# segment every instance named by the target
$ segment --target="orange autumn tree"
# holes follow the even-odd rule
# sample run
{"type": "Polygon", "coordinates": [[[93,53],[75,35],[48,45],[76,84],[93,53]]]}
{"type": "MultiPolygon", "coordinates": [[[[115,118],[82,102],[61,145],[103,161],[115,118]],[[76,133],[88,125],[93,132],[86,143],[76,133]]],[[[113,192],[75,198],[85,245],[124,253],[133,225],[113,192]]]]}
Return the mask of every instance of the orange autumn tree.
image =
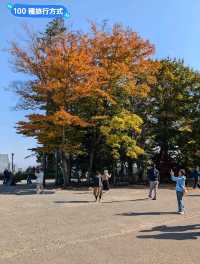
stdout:
{"type": "Polygon", "coordinates": [[[84,119],[76,115],[76,102],[70,99],[75,95],[75,89],[80,84],[88,87],[92,85],[91,78],[95,74],[92,67],[90,67],[90,55],[87,51],[87,39],[82,35],[68,31],[64,36],[60,37],[52,47],[45,47],[43,42],[38,41],[38,36],[33,34],[31,37],[30,45],[27,49],[19,47],[20,46],[13,42],[11,51],[14,56],[16,69],[20,72],[27,73],[33,76],[33,80],[27,82],[22,86],[17,85],[16,90],[22,101],[21,107],[40,111],[37,113],[29,114],[26,120],[18,123],[18,132],[28,136],[35,137],[40,146],[37,150],[46,152],[59,149],[62,159],[62,163],[64,175],[64,185],[69,184],[69,170],[68,166],[69,154],[80,153],[80,134],[77,128],[89,125],[84,119]]]}
{"type": "Polygon", "coordinates": [[[32,76],[31,80],[21,84],[15,83],[16,90],[21,99],[21,107],[35,112],[27,115],[26,120],[18,123],[17,129],[19,133],[36,138],[39,145],[38,150],[51,151],[57,149],[61,153],[63,170],[65,177],[64,185],[69,184],[69,167],[68,162],[70,155],[75,155],[82,152],[85,140],[89,139],[90,145],[88,150],[90,158],[89,171],[91,175],[95,153],[100,142],[105,135],[101,131],[101,126],[108,125],[112,117],[116,116],[130,108],[132,98],[147,96],[150,88],[156,82],[155,73],[158,68],[158,63],[154,62],[149,59],[154,52],[154,48],[149,42],[142,39],[134,32],[119,25],[114,25],[111,31],[106,30],[105,27],[98,28],[93,22],[88,33],[77,32],[69,29],[57,39],[53,46],[47,47],[39,39],[37,34],[32,34],[29,43],[28,47],[22,47],[16,43],[12,43],[11,52],[14,58],[14,63],[17,70],[26,74],[32,76]]]}
{"type": "MultiPolygon", "coordinates": [[[[106,30],[106,26],[98,27],[94,24],[91,24],[90,40],[91,54],[93,54],[92,62],[98,72],[97,81],[92,88],[92,95],[85,100],[83,105],[84,95],[85,90],[81,89],[80,94],[82,97],[82,101],[81,105],[87,114],[92,119],[95,124],[87,129],[87,136],[89,143],[89,154],[90,158],[89,171],[92,172],[95,153],[98,153],[101,147],[99,142],[102,142],[102,134],[105,139],[104,145],[109,142],[106,138],[104,133],[102,133],[101,127],[110,126],[112,122],[112,118],[116,118],[123,113],[128,111],[133,112],[132,103],[133,98],[139,98],[147,96],[150,89],[156,82],[155,74],[159,67],[159,63],[150,60],[150,56],[154,53],[154,47],[147,41],[139,37],[137,33],[133,32],[131,29],[127,29],[118,24],[114,25],[110,31],[106,30]]],[[[129,128],[126,132],[132,136],[136,141],[137,133],[132,133],[134,129],[129,128]]],[[[111,153],[114,151],[113,144],[108,144],[111,149],[111,153]]]]}

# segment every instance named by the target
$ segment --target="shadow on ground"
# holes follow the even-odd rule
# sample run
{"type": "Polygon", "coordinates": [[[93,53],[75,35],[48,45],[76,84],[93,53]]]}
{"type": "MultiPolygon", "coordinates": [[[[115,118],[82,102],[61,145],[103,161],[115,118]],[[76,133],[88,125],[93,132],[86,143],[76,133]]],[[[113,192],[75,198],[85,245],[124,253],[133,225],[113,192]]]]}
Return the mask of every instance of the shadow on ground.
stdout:
{"type": "MultiPolygon", "coordinates": [[[[62,200],[64,201],[55,201],[53,202],[58,204],[71,203],[76,203],[74,204],[78,203],[76,204],[81,203],[96,203],[96,201],[80,200],[66,201],[62,200]]],[[[123,200],[119,201],[115,200],[116,201],[103,201],[100,203],[104,204],[117,203],[129,202],[144,201],[149,199],[147,198],[142,199],[128,200],[123,200]]]]}
{"type": "Polygon", "coordinates": [[[200,229],[200,224],[193,224],[195,225],[177,226],[166,226],[166,225],[154,227],[152,229],[148,230],[143,230],[139,232],[143,232],[147,233],[152,232],[160,232],[159,234],[141,235],[137,236],[137,238],[142,239],[151,239],[170,240],[195,240],[199,238],[200,236],[200,232],[193,232],[196,230],[200,229]],[[191,231],[192,229],[192,232],[188,232],[186,231],[191,231]]]}
{"type": "Polygon", "coordinates": [[[147,198],[139,198],[141,199],[127,200],[121,200],[107,201],[101,203],[119,203],[128,202],[132,202],[145,201],[149,199],[147,198]]]}
{"type": "Polygon", "coordinates": [[[83,202],[83,204],[88,203],[96,203],[96,201],[82,201],[84,200],[80,201],[76,200],[77,201],[73,200],[75,201],[54,201],[54,203],[59,204],[66,204],[64,203],[69,204],[67,203],[71,204],[70,203],[74,204],[78,204],[78,203],[82,204],[83,202]]]}
{"type": "Polygon", "coordinates": [[[195,230],[200,229],[200,224],[194,224],[194,225],[178,226],[168,226],[164,225],[153,227],[152,229],[148,230],[143,230],[139,232],[152,232],[156,231],[163,232],[183,232],[191,230],[195,230]]]}
{"type": "Polygon", "coordinates": [[[199,195],[197,194],[188,194],[187,197],[200,197],[200,193],[199,195]]]}
{"type": "Polygon", "coordinates": [[[118,214],[116,215],[125,216],[135,216],[150,215],[167,215],[178,214],[175,212],[127,212],[129,213],[124,213],[118,214]]]}
{"type": "MultiPolygon", "coordinates": [[[[0,188],[0,195],[32,195],[36,195],[36,186],[33,184],[29,185],[23,184],[18,184],[20,185],[11,186],[1,185],[0,188]]],[[[44,190],[42,194],[40,195],[53,194],[54,194],[54,191],[52,190],[44,190]]]]}

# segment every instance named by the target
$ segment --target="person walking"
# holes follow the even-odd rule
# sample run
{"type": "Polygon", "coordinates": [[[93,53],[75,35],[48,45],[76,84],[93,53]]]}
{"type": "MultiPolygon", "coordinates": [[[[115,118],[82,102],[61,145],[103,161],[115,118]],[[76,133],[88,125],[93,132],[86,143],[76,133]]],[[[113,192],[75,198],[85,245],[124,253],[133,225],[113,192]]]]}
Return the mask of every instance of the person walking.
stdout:
{"type": "Polygon", "coordinates": [[[109,184],[109,179],[111,178],[111,174],[109,174],[108,170],[104,170],[104,172],[102,176],[102,178],[103,190],[108,191],[110,187],[109,184]]]}
{"type": "Polygon", "coordinates": [[[157,194],[159,183],[159,173],[158,169],[157,169],[155,164],[153,164],[151,168],[148,170],[147,174],[150,186],[149,194],[149,198],[152,198],[152,200],[156,200],[157,198],[157,194]]]}
{"type": "Polygon", "coordinates": [[[4,175],[3,180],[3,184],[7,184],[9,182],[9,178],[10,174],[9,176],[9,170],[7,169],[5,169],[3,173],[3,177],[4,175]]]}
{"type": "Polygon", "coordinates": [[[200,170],[199,166],[195,166],[197,167],[193,170],[192,175],[191,175],[194,180],[193,189],[196,189],[196,187],[200,188],[199,180],[200,176],[200,170]]]}
{"type": "Polygon", "coordinates": [[[33,184],[32,183],[32,178],[31,174],[29,174],[26,180],[27,180],[27,185],[33,184]]]}
{"type": "Polygon", "coordinates": [[[95,198],[96,203],[98,201],[100,202],[102,198],[102,186],[103,188],[102,180],[102,176],[100,172],[98,171],[97,171],[95,176],[94,179],[93,190],[93,194],[95,198]]]}
{"type": "Polygon", "coordinates": [[[37,167],[35,172],[36,180],[36,190],[37,194],[38,194],[42,193],[44,188],[43,183],[44,177],[44,173],[42,169],[38,167],[38,169],[37,167]]]}
{"type": "Polygon", "coordinates": [[[186,170],[182,169],[178,171],[178,176],[176,177],[173,170],[172,169],[170,173],[171,175],[171,180],[175,182],[176,182],[176,192],[178,207],[178,212],[179,214],[183,214],[185,213],[184,200],[183,198],[186,191],[185,182],[186,180],[185,171],[186,170]]]}

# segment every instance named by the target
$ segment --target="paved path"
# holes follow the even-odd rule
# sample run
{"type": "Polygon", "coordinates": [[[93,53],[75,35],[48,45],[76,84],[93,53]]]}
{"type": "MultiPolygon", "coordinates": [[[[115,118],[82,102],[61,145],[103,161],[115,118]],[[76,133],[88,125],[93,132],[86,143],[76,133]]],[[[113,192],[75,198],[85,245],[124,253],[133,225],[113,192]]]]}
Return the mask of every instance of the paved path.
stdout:
{"type": "Polygon", "coordinates": [[[24,189],[20,187],[13,189],[0,189],[0,264],[33,264],[37,263],[48,264],[144,264],[200,264],[200,192],[192,190],[186,198],[187,214],[183,216],[175,214],[176,208],[175,191],[170,189],[162,189],[159,193],[159,200],[153,201],[147,199],[147,190],[138,188],[134,189],[127,188],[119,189],[114,189],[105,195],[102,204],[94,203],[91,191],[77,190],[48,190],[42,195],[36,195],[32,189],[24,189]]]}

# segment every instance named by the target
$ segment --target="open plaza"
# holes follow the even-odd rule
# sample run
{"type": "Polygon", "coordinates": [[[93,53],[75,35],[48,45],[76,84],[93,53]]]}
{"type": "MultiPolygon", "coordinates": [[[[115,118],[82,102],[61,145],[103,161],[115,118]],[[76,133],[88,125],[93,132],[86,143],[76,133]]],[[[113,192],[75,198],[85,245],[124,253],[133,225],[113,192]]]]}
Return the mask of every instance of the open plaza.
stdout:
{"type": "Polygon", "coordinates": [[[91,190],[86,188],[64,190],[48,188],[40,195],[35,194],[35,185],[30,186],[19,184],[14,187],[1,187],[0,194],[1,213],[0,224],[0,264],[33,264],[37,263],[50,264],[124,264],[128,263],[139,264],[170,264],[185,263],[198,264],[199,260],[200,214],[200,191],[190,189],[185,199],[186,211],[185,216],[176,214],[176,199],[175,192],[172,186],[161,187],[156,201],[147,199],[148,191],[145,187],[125,188],[115,188],[105,193],[101,203],[94,202],[91,190]]]}

